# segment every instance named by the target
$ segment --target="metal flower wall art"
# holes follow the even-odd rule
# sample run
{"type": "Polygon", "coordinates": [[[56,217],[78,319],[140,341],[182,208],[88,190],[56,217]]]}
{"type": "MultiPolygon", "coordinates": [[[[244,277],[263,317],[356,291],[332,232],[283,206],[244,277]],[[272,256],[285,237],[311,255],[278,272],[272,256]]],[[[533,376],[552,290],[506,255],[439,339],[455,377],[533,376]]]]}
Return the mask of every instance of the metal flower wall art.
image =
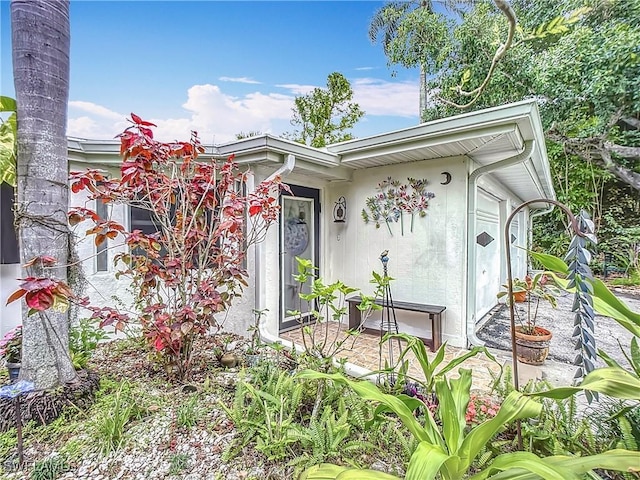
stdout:
{"type": "Polygon", "coordinates": [[[378,184],[376,194],[366,199],[365,203],[366,207],[362,211],[362,217],[365,223],[374,223],[377,229],[384,223],[392,236],[391,223],[400,223],[401,235],[404,235],[404,225],[405,215],[410,216],[410,229],[413,233],[414,218],[418,216],[420,218],[425,216],[429,200],[435,196],[432,192],[426,191],[427,179],[421,179],[407,178],[407,183],[403,184],[389,177],[378,184]]]}

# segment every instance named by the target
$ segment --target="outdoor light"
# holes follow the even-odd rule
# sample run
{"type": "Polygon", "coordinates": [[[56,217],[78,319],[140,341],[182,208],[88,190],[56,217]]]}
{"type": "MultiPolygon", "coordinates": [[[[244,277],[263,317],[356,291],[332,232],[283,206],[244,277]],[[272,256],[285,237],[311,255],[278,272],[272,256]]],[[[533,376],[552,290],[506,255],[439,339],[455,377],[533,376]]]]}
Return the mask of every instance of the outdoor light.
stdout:
{"type": "Polygon", "coordinates": [[[346,200],[344,196],[341,196],[335,203],[333,211],[333,218],[335,223],[344,223],[346,218],[346,200]]]}

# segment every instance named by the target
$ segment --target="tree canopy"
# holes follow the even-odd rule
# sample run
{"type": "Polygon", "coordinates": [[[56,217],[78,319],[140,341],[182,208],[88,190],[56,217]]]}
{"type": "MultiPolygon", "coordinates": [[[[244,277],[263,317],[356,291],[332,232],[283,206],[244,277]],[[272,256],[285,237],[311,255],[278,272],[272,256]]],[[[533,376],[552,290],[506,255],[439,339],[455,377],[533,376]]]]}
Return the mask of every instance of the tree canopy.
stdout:
{"type": "Polygon", "coordinates": [[[353,91],[349,82],[342,74],[335,72],[329,75],[327,79],[327,89],[315,88],[308,94],[296,97],[291,124],[299,129],[288,136],[294,140],[315,147],[322,147],[328,144],[349,140],[354,137],[348,132],[364,114],[357,103],[353,103],[353,91]]]}
{"type": "MultiPolygon", "coordinates": [[[[636,190],[640,187],[640,0],[587,0],[543,1],[513,0],[512,7],[518,22],[513,44],[496,66],[481,97],[470,108],[483,108],[528,98],[538,98],[548,139],[561,144],[568,153],[599,165],[636,190]]],[[[482,84],[492,66],[493,57],[508,36],[508,26],[503,13],[492,2],[484,0],[461,14],[461,21],[449,30],[446,50],[451,61],[431,79],[431,87],[437,94],[434,105],[428,106],[424,116],[428,119],[451,115],[460,111],[453,103],[459,103],[465,93],[482,84]]]]}

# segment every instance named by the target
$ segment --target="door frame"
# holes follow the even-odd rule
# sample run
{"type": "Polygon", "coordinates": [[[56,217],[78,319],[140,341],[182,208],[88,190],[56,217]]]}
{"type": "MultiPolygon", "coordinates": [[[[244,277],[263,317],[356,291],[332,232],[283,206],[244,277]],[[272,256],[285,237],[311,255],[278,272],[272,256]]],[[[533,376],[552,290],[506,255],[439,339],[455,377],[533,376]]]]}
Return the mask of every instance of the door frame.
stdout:
{"type": "MultiPolygon", "coordinates": [[[[320,189],[316,188],[287,184],[292,193],[290,193],[283,189],[280,201],[281,208],[284,203],[285,197],[289,197],[308,199],[313,200],[313,213],[314,229],[312,241],[314,242],[313,257],[314,266],[319,269],[315,271],[314,278],[320,277],[320,229],[321,231],[320,218],[321,209],[320,200],[320,189]]],[[[285,283],[283,269],[283,260],[285,253],[283,250],[283,214],[281,209],[280,218],[279,241],[278,249],[279,255],[278,265],[279,287],[279,305],[278,328],[280,333],[299,327],[302,324],[297,320],[293,320],[285,321],[286,314],[285,310],[284,299],[285,283]]]]}

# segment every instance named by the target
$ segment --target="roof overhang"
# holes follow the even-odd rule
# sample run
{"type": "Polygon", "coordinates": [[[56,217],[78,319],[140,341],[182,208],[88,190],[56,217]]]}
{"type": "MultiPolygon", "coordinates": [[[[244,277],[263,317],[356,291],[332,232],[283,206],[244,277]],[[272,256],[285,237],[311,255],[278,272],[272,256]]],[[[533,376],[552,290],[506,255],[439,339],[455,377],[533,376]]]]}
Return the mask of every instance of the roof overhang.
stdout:
{"type": "Polygon", "coordinates": [[[486,166],[516,155],[523,151],[525,141],[534,141],[534,148],[528,160],[519,164],[498,169],[490,174],[523,201],[539,198],[556,198],[551,179],[542,126],[536,101],[528,100],[520,102],[437,120],[401,130],[331,145],[326,149],[340,156],[341,165],[357,169],[408,162],[462,156],[469,157],[478,168],[486,166]]]}
{"type": "MultiPolygon", "coordinates": [[[[340,165],[339,157],[335,154],[267,134],[265,134],[214,146],[205,146],[205,152],[198,158],[203,159],[223,160],[234,154],[234,161],[240,165],[273,165],[274,169],[285,163],[286,155],[293,154],[296,159],[296,172],[303,175],[309,175],[315,178],[330,181],[343,181],[351,179],[353,170],[340,165]]],[[[95,166],[117,166],[121,165],[120,144],[119,140],[90,140],[68,137],[68,150],[69,160],[77,163],[95,166]]]]}
{"type": "MultiPolygon", "coordinates": [[[[233,154],[238,164],[273,165],[274,169],[284,164],[287,155],[292,154],[296,159],[295,173],[329,181],[351,180],[354,169],[359,169],[425,160],[465,156],[478,168],[493,164],[522,152],[526,141],[534,142],[534,150],[525,162],[492,171],[490,175],[523,201],[539,198],[556,199],[551,179],[543,132],[537,104],[533,99],[428,122],[413,127],[331,145],[321,150],[289,140],[265,134],[214,146],[207,146],[201,158],[224,159],[233,154]]],[[[68,138],[69,159],[76,162],[109,166],[120,165],[119,140],[103,141],[68,138]]]]}

